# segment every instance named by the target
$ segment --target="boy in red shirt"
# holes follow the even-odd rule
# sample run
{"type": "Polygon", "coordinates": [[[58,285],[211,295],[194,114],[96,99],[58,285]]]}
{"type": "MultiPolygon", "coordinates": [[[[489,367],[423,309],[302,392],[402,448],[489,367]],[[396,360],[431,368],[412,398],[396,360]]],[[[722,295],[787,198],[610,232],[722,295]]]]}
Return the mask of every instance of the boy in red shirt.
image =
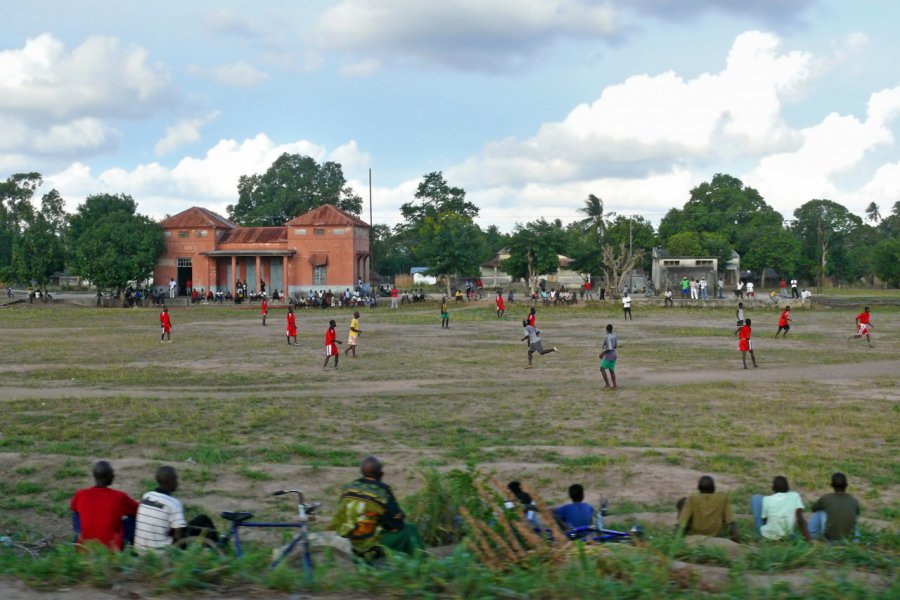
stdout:
{"type": "Polygon", "coordinates": [[[536,310],[533,306],[530,310],[530,312],[527,317],[528,324],[535,328],[536,316],[536,310]]]}
{"type": "Polygon", "coordinates": [[[298,347],[297,338],[297,330],[296,319],[294,314],[293,307],[289,307],[287,315],[287,330],[286,328],[287,342],[288,346],[291,346],[291,340],[293,337],[294,343],[294,347],[298,347]]]}
{"type": "Polygon", "coordinates": [[[171,342],[171,331],[172,327],[170,318],[167,307],[164,306],[160,314],[161,336],[160,341],[162,342],[166,341],[171,342]]]}
{"type": "Polygon", "coordinates": [[[334,367],[338,369],[338,363],[340,354],[337,345],[343,342],[337,340],[336,335],[336,320],[329,320],[329,327],[325,335],[325,361],[322,369],[327,369],[330,356],[334,356],[334,367]]]}
{"type": "Polygon", "coordinates": [[[496,299],[496,309],[498,318],[502,317],[505,311],[505,307],[503,298],[502,291],[498,291],[496,299]]]}
{"type": "Polygon", "coordinates": [[[781,314],[778,324],[778,330],[775,335],[776,339],[783,330],[784,334],[783,338],[788,334],[790,327],[789,323],[793,320],[790,319],[790,313],[791,307],[787,305],[785,309],[781,314]]]}
{"type": "Polygon", "coordinates": [[[123,492],[109,488],[114,479],[114,470],[108,462],[101,460],[94,465],[92,472],[96,486],[77,491],[70,501],[70,508],[76,515],[80,529],[77,541],[80,544],[86,541],[95,540],[114,550],[122,550],[125,539],[125,529],[122,518],[128,517],[135,518],[138,507],[138,503],[123,492]]]}
{"type": "Polygon", "coordinates": [[[262,325],[266,327],[266,319],[268,311],[268,305],[267,300],[263,296],[261,305],[262,325]]]}
{"type": "Polygon", "coordinates": [[[743,368],[747,370],[746,355],[749,351],[754,368],[758,367],[752,347],[751,339],[751,319],[746,319],[743,326],[740,327],[738,332],[739,342],[739,349],[742,353],[743,368]]]}
{"type": "Polygon", "coordinates": [[[867,340],[867,344],[871,347],[870,334],[870,329],[872,325],[870,322],[870,308],[866,306],[863,312],[856,316],[855,322],[857,327],[857,334],[848,337],[848,342],[852,339],[858,339],[864,336],[867,340]]]}

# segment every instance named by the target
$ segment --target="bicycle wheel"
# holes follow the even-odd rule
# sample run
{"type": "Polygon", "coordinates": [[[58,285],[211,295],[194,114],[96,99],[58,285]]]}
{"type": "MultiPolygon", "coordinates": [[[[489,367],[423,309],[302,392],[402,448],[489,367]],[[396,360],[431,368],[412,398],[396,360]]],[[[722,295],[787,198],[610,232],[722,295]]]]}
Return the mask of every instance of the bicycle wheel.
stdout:
{"type": "MultiPolygon", "coordinates": [[[[332,532],[316,532],[309,534],[308,542],[310,559],[314,567],[325,565],[330,567],[345,568],[354,564],[355,560],[349,541],[332,532]]],[[[284,560],[293,566],[301,569],[304,565],[304,554],[299,543],[284,560]]]]}
{"type": "Polygon", "coordinates": [[[196,549],[201,552],[211,552],[221,556],[225,555],[223,549],[214,541],[208,537],[200,535],[198,536],[187,536],[173,542],[173,547],[183,550],[191,550],[196,549]]]}

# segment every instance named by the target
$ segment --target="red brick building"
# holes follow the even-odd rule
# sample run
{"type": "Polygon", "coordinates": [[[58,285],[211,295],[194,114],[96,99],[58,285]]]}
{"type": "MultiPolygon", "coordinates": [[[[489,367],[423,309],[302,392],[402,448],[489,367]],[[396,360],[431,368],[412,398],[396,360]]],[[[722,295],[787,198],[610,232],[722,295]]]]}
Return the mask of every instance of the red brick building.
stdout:
{"type": "Polygon", "coordinates": [[[371,265],[368,224],[353,215],[327,204],[293,219],[281,227],[243,227],[203,208],[193,207],[160,222],[164,232],[166,249],[154,272],[154,286],[167,288],[170,279],[176,279],[179,293],[184,294],[189,280],[193,288],[234,293],[236,281],[246,282],[248,291],[260,291],[260,279],[264,280],[269,294],[274,290],[290,293],[311,289],[319,290],[353,288],[359,279],[368,282],[371,265]]]}

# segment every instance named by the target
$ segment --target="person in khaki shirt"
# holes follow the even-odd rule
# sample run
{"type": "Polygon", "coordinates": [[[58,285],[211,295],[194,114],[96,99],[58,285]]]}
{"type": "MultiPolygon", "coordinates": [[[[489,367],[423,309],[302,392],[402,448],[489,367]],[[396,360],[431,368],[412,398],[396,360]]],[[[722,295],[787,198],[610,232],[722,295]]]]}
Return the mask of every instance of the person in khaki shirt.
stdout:
{"type": "Polygon", "coordinates": [[[725,526],[730,526],[731,539],[736,543],[740,543],[736,523],[731,510],[729,498],[726,494],[715,491],[715,484],[712,476],[704,475],[699,479],[698,486],[699,493],[678,500],[679,520],[677,530],[686,535],[718,536],[725,526]]]}

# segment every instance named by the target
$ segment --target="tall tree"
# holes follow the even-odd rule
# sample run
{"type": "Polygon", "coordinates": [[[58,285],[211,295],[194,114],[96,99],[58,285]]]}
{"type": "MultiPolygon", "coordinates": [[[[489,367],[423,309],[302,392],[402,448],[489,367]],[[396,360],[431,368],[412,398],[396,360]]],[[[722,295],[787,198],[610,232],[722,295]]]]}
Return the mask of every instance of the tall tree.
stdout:
{"type": "Polygon", "coordinates": [[[530,290],[536,289],[538,276],[557,273],[559,268],[559,255],[565,250],[567,237],[560,221],[548,222],[542,218],[524,225],[517,224],[510,238],[509,249],[510,256],[502,264],[502,269],[514,278],[523,279],[530,290]]]}
{"type": "Polygon", "coordinates": [[[70,219],[69,238],[75,267],[82,276],[90,280],[98,289],[120,292],[130,285],[150,278],[159,257],[164,251],[164,239],[161,227],[148,217],[136,213],[136,204],[129,195],[100,194],[89,196],[70,219]]]}
{"type": "Polygon", "coordinates": [[[480,272],[480,266],[484,259],[485,249],[482,230],[469,218],[455,213],[448,212],[424,217],[418,229],[420,240],[418,252],[427,262],[428,274],[444,279],[448,297],[451,291],[451,279],[458,276],[467,277],[477,276],[480,272]]]}
{"type": "Polygon", "coordinates": [[[14,241],[12,251],[12,270],[17,280],[32,283],[43,292],[42,297],[47,298],[46,290],[53,274],[63,269],[64,265],[65,254],[62,241],[53,223],[46,218],[43,213],[39,213],[35,218],[14,241]]]}
{"type": "Polygon", "coordinates": [[[417,266],[416,259],[411,248],[407,246],[401,235],[393,233],[388,225],[380,224],[375,224],[371,231],[371,249],[374,260],[374,270],[381,275],[390,276],[402,273],[409,273],[411,267],[417,266]]]}
{"type": "Polygon", "coordinates": [[[619,297],[619,290],[623,290],[623,283],[625,279],[642,258],[644,251],[640,250],[635,251],[627,247],[622,241],[618,246],[611,243],[605,243],[602,248],[602,267],[609,292],[611,297],[615,298],[619,297]]]}
{"type": "Polygon", "coordinates": [[[578,211],[586,216],[579,223],[584,231],[588,232],[599,239],[606,232],[607,219],[616,213],[604,211],[604,200],[593,194],[589,194],[582,207],[578,211]]]}
{"type": "Polygon", "coordinates": [[[867,220],[874,224],[876,224],[880,221],[882,217],[880,213],[879,206],[873,201],[866,207],[865,212],[867,216],[867,220]]]}
{"type": "Polygon", "coordinates": [[[295,217],[324,204],[330,204],[358,216],[362,209],[362,199],[348,186],[340,164],[331,161],[319,164],[313,158],[297,154],[283,153],[264,174],[242,175],[238,182],[238,201],[236,205],[228,205],[227,210],[230,218],[246,226],[280,226],[295,217]]]}
{"type": "Polygon", "coordinates": [[[12,261],[12,250],[14,241],[34,219],[34,211],[31,201],[37,188],[42,184],[42,177],[38,172],[18,173],[11,176],[4,182],[0,182],[0,269],[8,271],[12,261]]]}
{"type": "Polygon", "coordinates": [[[405,203],[401,206],[401,213],[406,223],[414,225],[426,217],[434,217],[442,213],[453,213],[473,220],[479,213],[478,207],[465,199],[466,194],[463,188],[450,186],[443,176],[442,172],[432,172],[425,175],[417,187],[414,201],[405,203]]]}
{"type": "Polygon", "coordinates": [[[853,231],[862,225],[862,220],[848,211],[845,207],[833,201],[825,199],[815,199],[809,201],[794,211],[795,221],[794,230],[800,239],[804,259],[816,276],[818,292],[821,292],[825,275],[840,275],[836,267],[841,264],[837,259],[846,253],[846,242],[853,231]]]}
{"type": "Polygon", "coordinates": [[[900,238],[895,237],[882,240],[874,249],[875,272],[877,276],[889,285],[895,288],[900,286],[900,238]]]}

